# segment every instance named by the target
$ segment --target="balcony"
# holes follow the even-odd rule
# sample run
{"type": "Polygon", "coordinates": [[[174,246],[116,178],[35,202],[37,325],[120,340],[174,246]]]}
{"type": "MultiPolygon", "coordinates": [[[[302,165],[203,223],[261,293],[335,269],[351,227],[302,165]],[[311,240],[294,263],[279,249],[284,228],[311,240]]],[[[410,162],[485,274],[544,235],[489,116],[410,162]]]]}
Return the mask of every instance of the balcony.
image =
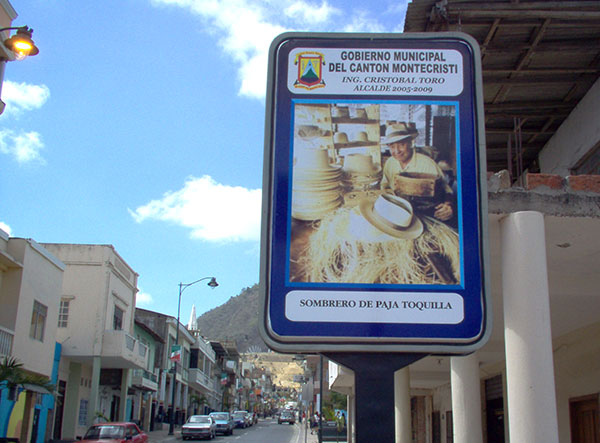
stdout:
{"type": "Polygon", "coordinates": [[[13,342],[14,332],[6,328],[0,327],[0,357],[12,356],[12,346],[13,342]]]}
{"type": "Polygon", "coordinates": [[[156,375],[148,371],[139,369],[132,370],[132,385],[140,389],[150,391],[157,391],[158,387],[158,383],[156,375]]]}
{"type": "Polygon", "coordinates": [[[205,342],[203,338],[198,338],[197,337],[196,342],[193,346],[193,347],[198,349],[202,355],[203,354],[209,360],[214,364],[215,362],[215,358],[216,358],[214,349],[212,347],[209,342],[205,342]]]}
{"type": "Polygon", "coordinates": [[[189,371],[189,377],[188,381],[190,384],[199,386],[210,392],[215,390],[215,385],[213,380],[206,374],[199,369],[195,368],[191,368],[189,371]]]}
{"type": "Polygon", "coordinates": [[[103,367],[112,368],[120,368],[143,369],[146,367],[147,353],[147,347],[127,333],[122,330],[105,330],[103,335],[102,352],[101,354],[103,367]]]}
{"type": "Polygon", "coordinates": [[[223,369],[225,372],[232,373],[236,373],[237,369],[237,362],[234,360],[224,360],[223,369]]]}

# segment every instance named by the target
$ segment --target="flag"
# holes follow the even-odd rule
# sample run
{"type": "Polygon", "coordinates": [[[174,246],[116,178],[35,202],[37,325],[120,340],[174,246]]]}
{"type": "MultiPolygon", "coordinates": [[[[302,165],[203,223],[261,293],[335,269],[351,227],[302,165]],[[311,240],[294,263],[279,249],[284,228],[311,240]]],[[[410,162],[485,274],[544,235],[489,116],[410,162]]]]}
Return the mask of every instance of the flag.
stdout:
{"type": "Polygon", "coordinates": [[[181,346],[179,345],[172,345],[171,349],[170,360],[173,362],[181,362],[181,346]]]}

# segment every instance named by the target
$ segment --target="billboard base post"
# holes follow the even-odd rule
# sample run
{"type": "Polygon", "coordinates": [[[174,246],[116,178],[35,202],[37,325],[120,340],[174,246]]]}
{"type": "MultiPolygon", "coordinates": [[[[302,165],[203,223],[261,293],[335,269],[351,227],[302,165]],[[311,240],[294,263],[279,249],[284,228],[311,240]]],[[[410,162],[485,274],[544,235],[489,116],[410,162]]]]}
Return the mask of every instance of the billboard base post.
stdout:
{"type": "Polygon", "coordinates": [[[388,442],[395,442],[395,411],[394,388],[394,372],[405,367],[418,360],[427,356],[429,354],[415,353],[322,353],[328,358],[354,371],[355,375],[356,431],[356,443],[366,443],[375,441],[388,442]]]}

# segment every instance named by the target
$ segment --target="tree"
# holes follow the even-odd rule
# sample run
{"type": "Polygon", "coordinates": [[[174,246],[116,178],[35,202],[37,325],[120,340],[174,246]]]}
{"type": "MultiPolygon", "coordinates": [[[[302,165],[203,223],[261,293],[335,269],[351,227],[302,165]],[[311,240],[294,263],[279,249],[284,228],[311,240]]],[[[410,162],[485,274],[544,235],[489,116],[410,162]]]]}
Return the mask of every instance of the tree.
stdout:
{"type": "Polygon", "coordinates": [[[17,388],[24,388],[28,385],[32,385],[40,387],[47,390],[50,393],[54,392],[55,386],[45,377],[28,373],[27,371],[23,369],[23,364],[19,362],[16,358],[7,356],[0,364],[0,386],[6,387],[9,391],[9,398],[16,401],[17,388]]]}
{"type": "Polygon", "coordinates": [[[206,398],[203,394],[199,395],[195,394],[191,394],[190,396],[190,400],[191,404],[195,406],[194,410],[197,411],[197,408],[208,404],[208,400],[206,398]]]}

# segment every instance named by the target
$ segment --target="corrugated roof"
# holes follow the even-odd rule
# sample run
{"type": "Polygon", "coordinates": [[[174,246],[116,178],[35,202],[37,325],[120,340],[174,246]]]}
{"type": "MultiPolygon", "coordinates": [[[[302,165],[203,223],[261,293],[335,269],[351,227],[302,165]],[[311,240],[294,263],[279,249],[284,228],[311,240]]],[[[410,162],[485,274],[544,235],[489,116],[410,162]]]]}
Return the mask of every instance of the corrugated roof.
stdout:
{"type": "Polygon", "coordinates": [[[515,129],[519,129],[522,149],[523,169],[530,168],[535,172],[537,155],[576,105],[600,76],[600,0],[551,1],[540,0],[528,1],[506,0],[478,1],[466,0],[414,0],[408,6],[405,22],[405,32],[427,32],[460,31],[471,35],[479,42],[482,54],[482,63],[488,171],[513,168],[514,173],[518,151],[515,146],[515,129]],[[507,142],[511,136],[510,151],[507,142]]]}

